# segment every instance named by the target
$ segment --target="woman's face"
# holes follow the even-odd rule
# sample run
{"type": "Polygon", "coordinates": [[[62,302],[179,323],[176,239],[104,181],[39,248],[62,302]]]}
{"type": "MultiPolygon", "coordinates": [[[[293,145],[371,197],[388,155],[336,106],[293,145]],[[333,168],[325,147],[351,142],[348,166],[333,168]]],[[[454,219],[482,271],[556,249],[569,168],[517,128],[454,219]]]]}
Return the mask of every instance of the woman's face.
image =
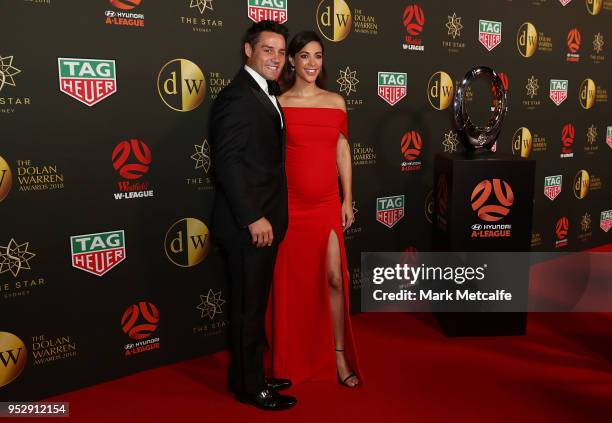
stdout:
{"type": "Polygon", "coordinates": [[[291,62],[295,66],[296,77],[300,78],[310,83],[314,83],[321,71],[323,64],[323,56],[322,47],[317,41],[312,41],[307,44],[292,58],[290,58],[291,62]]]}

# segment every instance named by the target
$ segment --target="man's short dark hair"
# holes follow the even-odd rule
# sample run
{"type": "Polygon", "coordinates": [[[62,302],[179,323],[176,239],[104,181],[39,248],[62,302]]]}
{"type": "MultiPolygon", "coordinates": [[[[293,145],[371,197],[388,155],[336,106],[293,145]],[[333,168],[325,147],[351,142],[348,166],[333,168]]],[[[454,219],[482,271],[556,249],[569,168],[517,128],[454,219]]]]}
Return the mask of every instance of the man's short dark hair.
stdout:
{"type": "Polygon", "coordinates": [[[286,43],[288,36],[288,30],[286,26],[275,21],[269,20],[262,20],[262,21],[255,23],[248,28],[243,37],[241,48],[243,61],[245,64],[248,58],[244,52],[244,44],[249,43],[254,48],[258,42],[261,34],[264,31],[276,33],[282,35],[286,43]]]}

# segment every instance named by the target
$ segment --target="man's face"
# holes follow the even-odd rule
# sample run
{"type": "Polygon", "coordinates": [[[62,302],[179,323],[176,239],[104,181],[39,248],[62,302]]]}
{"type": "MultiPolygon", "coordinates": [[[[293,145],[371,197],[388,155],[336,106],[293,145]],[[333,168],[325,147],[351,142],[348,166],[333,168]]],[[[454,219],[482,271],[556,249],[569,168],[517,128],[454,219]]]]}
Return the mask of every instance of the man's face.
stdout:
{"type": "Polygon", "coordinates": [[[258,42],[253,47],[249,43],[245,43],[244,48],[248,59],[246,64],[251,68],[257,72],[267,80],[277,80],[280,75],[285,63],[286,46],[284,38],[282,35],[272,32],[265,31],[260,34],[258,42]]]}

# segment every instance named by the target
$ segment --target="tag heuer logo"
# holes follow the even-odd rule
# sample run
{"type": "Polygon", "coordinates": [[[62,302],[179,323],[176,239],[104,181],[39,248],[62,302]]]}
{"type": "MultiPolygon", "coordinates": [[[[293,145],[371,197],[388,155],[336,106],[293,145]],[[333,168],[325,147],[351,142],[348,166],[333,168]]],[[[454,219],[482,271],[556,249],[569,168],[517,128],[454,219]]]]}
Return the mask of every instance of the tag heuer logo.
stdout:
{"type": "Polygon", "coordinates": [[[550,79],[550,92],[549,96],[552,101],[558,106],[567,98],[568,88],[568,80],[562,80],[550,79]]]}
{"type": "Polygon", "coordinates": [[[376,209],[376,220],[388,227],[392,228],[397,222],[403,218],[404,214],[404,195],[397,196],[387,197],[381,198],[377,198],[376,209]]]}
{"type": "Polygon", "coordinates": [[[607,129],[606,142],[611,149],[612,147],[612,126],[608,126],[607,129]]]}
{"type": "Polygon", "coordinates": [[[407,73],[389,72],[378,72],[378,95],[385,100],[388,104],[392,106],[406,96],[407,80],[407,73]]]}
{"type": "Polygon", "coordinates": [[[554,176],[549,176],[545,177],[544,188],[544,192],[545,196],[549,198],[552,201],[558,196],[561,191],[562,187],[562,175],[558,175],[554,176]]]}
{"type": "Polygon", "coordinates": [[[73,267],[80,269],[98,276],[102,276],[121,262],[125,260],[126,256],[124,230],[115,231],[83,235],[71,236],[71,245],[72,263],[73,267]]]}
{"type": "Polygon", "coordinates": [[[602,211],[601,213],[600,226],[601,228],[604,232],[608,232],[612,226],[612,210],[607,210],[609,211],[602,211]]]}
{"type": "Polygon", "coordinates": [[[282,24],[286,22],[288,18],[287,13],[287,0],[248,0],[248,16],[252,21],[257,22],[264,20],[272,20],[282,24]]]}
{"type": "Polygon", "coordinates": [[[58,64],[60,91],[74,98],[88,106],[92,106],[113,94],[117,91],[115,60],[58,58],[58,64]]]}
{"type": "Polygon", "coordinates": [[[490,51],[494,48],[501,43],[502,27],[502,23],[500,22],[484,20],[479,20],[479,40],[482,45],[490,51]]]}

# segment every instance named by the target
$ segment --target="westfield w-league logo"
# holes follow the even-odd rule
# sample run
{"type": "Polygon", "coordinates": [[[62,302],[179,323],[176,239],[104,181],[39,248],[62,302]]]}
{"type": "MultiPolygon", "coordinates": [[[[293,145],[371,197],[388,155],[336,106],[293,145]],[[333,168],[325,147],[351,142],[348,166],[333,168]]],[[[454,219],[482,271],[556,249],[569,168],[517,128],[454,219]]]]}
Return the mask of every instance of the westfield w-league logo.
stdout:
{"type": "Polygon", "coordinates": [[[144,142],[137,139],[132,139],[129,141],[123,141],[118,144],[113,151],[112,155],[113,167],[123,178],[130,179],[136,179],[140,178],[149,171],[149,166],[152,160],[151,150],[144,142]],[[131,155],[136,162],[127,163],[131,155]]]}
{"type": "Polygon", "coordinates": [[[575,130],[574,126],[570,123],[565,124],[562,130],[561,140],[562,144],[561,149],[561,153],[560,158],[566,158],[573,157],[573,146],[575,134],[575,130]]]}
{"type": "Polygon", "coordinates": [[[150,167],[152,160],[152,154],[150,148],[143,141],[136,139],[132,139],[129,141],[125,140],[120,142],[115,148],[112,153],[112,157],[113,167],[124,180],[118,181],[118,192],[113,193],[116,200],[123,200],[139,198],[152,197],[154,194],[148,181],[140,179],[149,172],[150,167]]]}
{"type": "Polygon", "coordinates": [[[403,47],[404,50],[424,51],[423,40],[419,37],[423,31],[425,23],[425,15],[423,10],[418,4],[411,4],[404,9],[403,16],[403,23],[407,33],[403,47]]]}

